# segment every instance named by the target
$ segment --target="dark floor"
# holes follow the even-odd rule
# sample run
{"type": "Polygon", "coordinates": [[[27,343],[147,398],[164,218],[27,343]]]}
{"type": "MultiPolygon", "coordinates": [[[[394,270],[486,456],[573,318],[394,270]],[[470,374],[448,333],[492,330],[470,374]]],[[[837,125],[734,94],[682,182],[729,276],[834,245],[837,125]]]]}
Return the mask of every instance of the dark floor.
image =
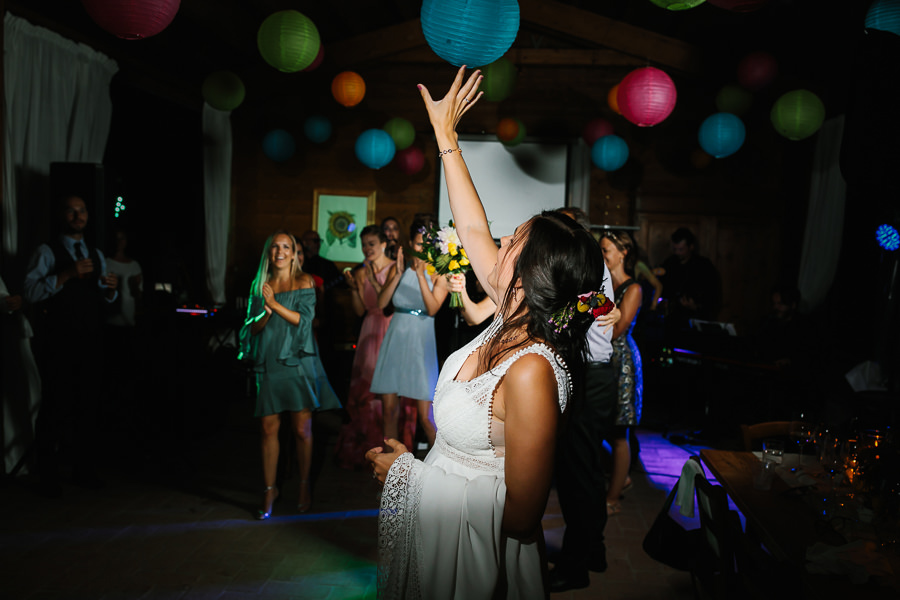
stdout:
{"type": "MultiPolygon", "coordinates": [[[[326,458],[315,491],[312,512],[301,516],[294,508],[298,491],[296,478],[286,481],[272,519],[261,523],[251,518],[259,500],[257,424],[244,404],[230,407],[225,424],[192,443],[118,441],[100,470],[108,485],[97,492],[67,484],[62,499],[49,500],[34,493],[32,476],[21,476],[3,485],[0,545],[0,598],[7,600],[72,599],[232,599],[374,598],[378,490],[369,473],[339,470],[326,458]]],[[[591,588],[553,596],[563,598],[643,599],[648,598],[688,599],[693,596],[689,575],[658,564],[643,553],[640,543],[687,457],[699,447],[674,445],[657,432],[640,430],[641,460],[633,476],[635,485],[626,496],[622,512],[611,518],[607,529],[609,568],[605,574],[591,574],[591,588]]],[[[559,546],[564,526],[554,492],[543,521],[549,549],[559,546]]]]}

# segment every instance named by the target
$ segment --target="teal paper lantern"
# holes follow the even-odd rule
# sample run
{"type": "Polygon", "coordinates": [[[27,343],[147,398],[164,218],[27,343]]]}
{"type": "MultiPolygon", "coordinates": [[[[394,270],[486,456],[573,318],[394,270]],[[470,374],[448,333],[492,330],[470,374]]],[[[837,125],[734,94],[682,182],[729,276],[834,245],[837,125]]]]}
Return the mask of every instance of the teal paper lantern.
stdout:
{"type": "Polygon", "coordinates": [[[490,64],[504,55],[514,42],[519,29],[520,13],[517,0],[424,0],[420,13],[420,19],[424,36],[428,44],[439,57],[456,66],[466,65],[472,67],[490,64]]]}
{"type": "Polygon", "coordinates": [[[202,85],[202,94],[206,102],[215,109],[223,111],[230,111],[236,109],[243,101],[245,97],[245,87],[241,79],[231,71],[216,71],[207,76],[202,85]]]}
{"type": "Polygon", "coordinates": [[[599,168],[605,171],[614,171],[620,168],[627,162],[629,155],[629,150],[626,142],[619,136],[612,134],[601,137],[595,141],[591,150],[591,158],[593,163],[599,168]]]}
{"type": "Polygon", "coordinates": [[[656,5],[662,8],[673,11],[679,11],[691,9],[705,2],[705,0],[650,0],[656,5]]]}
{"type": "Polygon", "coordinates": [[[505,100],[514,90],[517,78],[517,69],[508,59],[501,57],[495,61],[481,68],[483,78],[479,90],[484,92],[483,99],[492,102],[499,102],[505,100]]]}
{"type": "Polygon", "coordinates": [[[752,104],[752,95],[744,88],[736,84],[727,84],[720,89],[716,96],[715,102],[717,109],[721,112],[731,113],[738,116],[743,116],[748,111],[752,104]]]}
{"type": "Polygon", "coordinates": [[[397,117],[391,119],[383,126],[383,130],[390,135],[395,145],[396,150],[403,150],[409,147],[413,142],[415,138],[415,130],[411,122],[403,118],[397,117]]]}
{"type": "Polygon", "coordinates": [[[723,158],[734,154],[744,144],[746,133],[745,126],[739,117],[731,113],[725,112],[720,112],[707,117],[701,125],[698,134],[698,139],[701,147],[708,154],[716,158],[723,158]]]}
{"type": "Polygon", "coordinates": [[[900,36],[900,0],[875,0],[869,8],[866,15],[865,22],[865,28],[889,32],[900,36]]]}
{"type": "Polygon", "coordinates": [[[319,33],[314,23],[306,16],[295,10],[285,10],[274,13],[265,19],[258,31],[257,41],[260,53],[266,62],[280,71],[290,73],[300,71],[310,66],[317,57],[321,44],[319,33]]]}
{"type": "Polygon", "coordinates": [[[382,129],[369,129],[360,134],[355,144],[355,152],[360,161],[371,169],[379,169],[389,164],[395,155],[396,149],[394,142],[390,135],[382,129]]]}
{"type": "Polygon", "coordinates": [[[293,156],[296,150],[296,143],[292,135],[288,132],[282,129],[275,129],[266,134],[263,140],[263,149],[266,156],[272,160],[278,162],[285,162],[293,156]]]}
{"type": "Polygon", "coordinates": [[[329,119],[321,115],[312,115],[307,118],[304,123],[304,133],[309,140],[317,144],[321,144],[327,141],[330,137],[332,133],[332,125],[329,119]]]}
{"type": "Polygon", "coordinates": [[[773,105],[770,116],[776,131],[785,137],[793,141],[798,141],[809,137],[818,131],[824,121],[825,115],[825,107],[821,100],[814,94],[808,90],[800,89],[783,94],[773,105]]]}

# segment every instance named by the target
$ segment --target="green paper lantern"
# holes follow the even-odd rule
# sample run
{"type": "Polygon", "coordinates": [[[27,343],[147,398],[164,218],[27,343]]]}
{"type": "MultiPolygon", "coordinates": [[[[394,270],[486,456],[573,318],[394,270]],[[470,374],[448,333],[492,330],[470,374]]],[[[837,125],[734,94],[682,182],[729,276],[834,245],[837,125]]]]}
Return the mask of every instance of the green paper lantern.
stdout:
{"type": "Polygon", "coordinates": [[[216,110],[229,111],[236,109],[243,101],[245,97],[245,87],[241,79],[231,71],[216,71],[207,76],[202,85],[202,94],[205,101],[216,110]]]}
{"type": "Polygon", "coordinates": [[[393,140],[397,150],[404,150],[412,144],[415,138],[415,130],[411,122],[403,118],[397,117],[391,119],[381,128],[390,135],[393,140]]]}
{"type": "Polygon", "coordinates": [[[517,78],[517,69],[510,61],[502,57],[497,60],[481,68],[483,79],[479,89],[484,92],[483,99],[492,102],[499,102],[504,100],[513,92],[517,78]]]}
{"type": "Polygon", "coordinates": [[[290,73],[300,71],[311,65],[318,55],[321,43],[319,33],[314,23],[306,16],[295,10],[285,10],[274,13],[265,19],[258,31],[258,48],[265,61],[280,71],[290,73]]]}
{"type": "Polygon", "coordinates": [[[678,11],[691,9],[705,2],[705,0],[651,0],[653,4],[671,11],[678,11]]]}
{"type": "Polygon", "coordinates": [[[749,109],[752,104],[752,95],[744,88],[736,84],[727,84],[721,88],[716,97],[715,101],[718,111],[729,113],[739,116],[743,116],[749,109]]]}
{"type": "Polygon", "coordinates": [[[821,100],[813,93],[804,89],[799,89],[784,94],[773,105],[770,116],[776,131],[785,137],[793,141],[798,141],[809,137],[818,131],[824,121],[825,115],[825,107],[821,100]]]}

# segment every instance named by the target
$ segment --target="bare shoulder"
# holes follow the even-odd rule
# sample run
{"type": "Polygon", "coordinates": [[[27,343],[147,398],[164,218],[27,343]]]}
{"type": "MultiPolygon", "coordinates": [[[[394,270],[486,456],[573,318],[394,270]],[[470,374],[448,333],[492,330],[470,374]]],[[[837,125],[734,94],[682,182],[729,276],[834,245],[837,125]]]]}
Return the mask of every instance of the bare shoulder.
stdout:
{"type": "Polygon", "coordinates": [[[310,274],[306,273],[301,273],[296,282],[296,289],[306,289],[315,287],[315,282],[313,278],[310,274]]]}
{"type": "Polygon", "coordinates": [[[509,368],[506,375],[506,384],[518,390],[532,390],[536,391],[550,387],[555,391],[557,387],[555,372],[548,358],[538,353],[530,352],[519,357],[509,368]]]}

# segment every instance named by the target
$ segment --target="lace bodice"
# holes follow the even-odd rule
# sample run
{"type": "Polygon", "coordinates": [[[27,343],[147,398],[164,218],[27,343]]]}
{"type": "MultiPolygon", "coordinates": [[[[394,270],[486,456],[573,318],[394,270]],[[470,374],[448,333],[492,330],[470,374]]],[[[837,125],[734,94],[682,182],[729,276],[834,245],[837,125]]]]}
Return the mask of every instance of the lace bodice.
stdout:
{"type": "Polygon", "coordinates": [[[492,412],[495,389],[512,364],[525,354],[540,354],[552,365],[557,382],[560,410],[564,410],[571,390],[570,378],[564,362],[545,344],[535,344],[521,349],[493,369],[467,381],[456,380],[456,376],[468,356],[475,351],[499,331],[502,321],[498,315],[490,326],[471,342],[451,355],[445,362],[437,383],[434,399],[434,416],[438,431],[437,444],[443,454],[470,467],[482,470],[503,472],[504,440],[502,422],[493,418],[492,412]]]}

